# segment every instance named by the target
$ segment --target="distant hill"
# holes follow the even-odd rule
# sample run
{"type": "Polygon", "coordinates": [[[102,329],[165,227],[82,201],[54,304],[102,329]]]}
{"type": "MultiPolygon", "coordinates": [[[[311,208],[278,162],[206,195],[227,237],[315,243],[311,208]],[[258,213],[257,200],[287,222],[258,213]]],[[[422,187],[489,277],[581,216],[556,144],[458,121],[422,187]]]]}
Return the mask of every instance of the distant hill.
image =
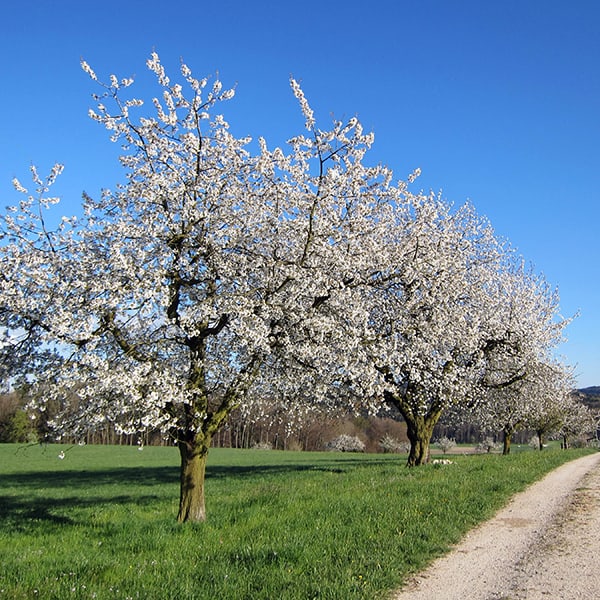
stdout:
{"type": "Polygon", "coordinates": [[[600,386],[591,386],[593,387],[582,388],[584,389],[579,389],[578,391],[586,395],[596,396],[600,397],[600,386]]]}
{"type": "Polygon", "coordinates": [[[576,393],[578,398],[585,404],[589,407],[595,409],[600,409],[600,386],[592,386],[586,388],[578,389],[576,393]]]}

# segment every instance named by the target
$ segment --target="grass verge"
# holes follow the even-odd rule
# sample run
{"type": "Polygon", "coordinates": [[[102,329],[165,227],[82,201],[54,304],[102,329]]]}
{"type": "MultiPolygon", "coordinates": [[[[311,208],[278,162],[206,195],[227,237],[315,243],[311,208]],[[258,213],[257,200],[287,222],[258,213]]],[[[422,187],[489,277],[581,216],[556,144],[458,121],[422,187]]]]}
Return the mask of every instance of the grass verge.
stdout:
{"type": "Polygon", "coordinates": [[[211,450],[207,480],[207,523],[181,526],[175,523],[178,498],[178,456],[177,449],[93,446],[77,447],[0,445],[0,599],[157,599],[333,599],[382,598],[402,580],[456,543],[469,528],[492,515],[510,496],[564,462],[583,455],[585,451],[530,451],[511,456],[485,455],[451,457],[455,464],[406,469],[404,456],[226,450],[211,450]]]}

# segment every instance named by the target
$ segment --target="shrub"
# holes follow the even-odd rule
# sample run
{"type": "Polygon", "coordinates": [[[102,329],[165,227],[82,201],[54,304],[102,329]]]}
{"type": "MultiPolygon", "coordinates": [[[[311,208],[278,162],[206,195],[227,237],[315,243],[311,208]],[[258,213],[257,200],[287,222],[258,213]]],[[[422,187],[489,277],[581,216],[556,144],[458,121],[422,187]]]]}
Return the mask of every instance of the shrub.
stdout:
{"type": "Polygon", "coordinates": [[[356,436],[352,436],[347,434],[343,434],[330,441],[327,445],[327,449],[331,451],[350,452],[364,452],[365,448],[365,444],[356,436]]]}
{"type": "Polygon", "coordinates": [[[436,444],[442,451],[445,454],[452,448],[457,445],[454,439],[451,439],[446,437],[442,437],[436,441],[436,444]]]}
{"type": "Polygon", "coordinates": [[[500,444],[496,442],[491,437],[487,437],[477,445],[476,450],[479,453],[489,453],[500,448],[500,444]]]}
{"type": "Polygon", "coordinates": [[[273,448],[271,443],[267,442],[257,442],[253,444],[252,449],[261,450],[272,450],[273,448]]]}
{"type": "Polygon", "coordinates": [[[406,442],[402,442],[396,438],[386,433],[380,440],[379,445],[384,453],[398,453],[407,452],[409,448],[409,444],[406,442]]]}

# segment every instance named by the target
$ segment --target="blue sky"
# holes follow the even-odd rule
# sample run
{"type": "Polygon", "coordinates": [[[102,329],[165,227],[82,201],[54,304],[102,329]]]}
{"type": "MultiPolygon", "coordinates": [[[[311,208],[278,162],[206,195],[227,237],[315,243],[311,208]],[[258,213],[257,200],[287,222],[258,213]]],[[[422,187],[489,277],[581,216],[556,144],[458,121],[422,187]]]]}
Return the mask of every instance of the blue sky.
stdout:
{"type": "Polygon", "coordinates": [[[101,75],[138,76],[140,96],[148,79],[144,61],[155,49],[167,67],[176,70],[181,56],[198,77],[218,72],[225,85],[237,84],[237,95],[225,112],[236,134],[263,135],[274,146],[302,130],[303,120],[288,85],[290,73],[299,80],[319,120],[326,126],[332,114],[341,119],[356,116],[376,135],[372,161],[389,164],[400,178],[421,167],[420,188],[437,190],[456,205],[469,200],[491,221],[498,235],[509,240],[560,293],[563,315],[581,314],[567,331],[569,341],[559,349],[566,362],[576,366],[579,387],[600,385],[600,267],[597,236],[600,212],[600,3],[594,0],[503,0],[491,3],[478,0],[385,0],[330,2],[245,1],[241,0],[158,2],[154,0],[115,2],[21,0],[4,6],[0,27],[0,203],[4,206],[18,198],[10,182],[16,175],[26,184],[29,164],[35,163],[45,173],[55,161],[67,165],[57,189],[63,198],[63,213],[75,213],[83,189],[93,196],[103,187],[112,187],[120,172],[116,166],[117,151],[101,128],[86,117],[94,87],[78,65],[82,57],[101,75]]]}

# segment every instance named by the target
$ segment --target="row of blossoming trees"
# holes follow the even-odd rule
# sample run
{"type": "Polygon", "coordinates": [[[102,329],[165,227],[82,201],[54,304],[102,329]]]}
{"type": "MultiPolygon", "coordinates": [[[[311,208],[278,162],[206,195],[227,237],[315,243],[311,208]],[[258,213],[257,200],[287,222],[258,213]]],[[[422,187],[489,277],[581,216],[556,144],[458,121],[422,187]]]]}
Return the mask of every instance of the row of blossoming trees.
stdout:
{"type": "Polygon", "coordinates": [[[571,384],[568,370],[551,358],[567,322],[558,315],[558,298],[542,278],[529,271],[511,249],[496,238],[488,222],[467,205],[454,209],[437,195],[410,191],[417,173],[398,182],[386,166],[369,164],[366,158],[373,139],[355,118],[320,129],[298,83],[290,82],[305,119],[304,132],[288,140],[286,148],[270,148],[265,140],[234,137],[218,106],[234,95],[217,80],[196,79],[184,63],[177,82],[171,81],[155,53],[147,63],[160,90],[147,111],[142,100],[129,96],[132,79],[100,81],[85,61],[81,66],[100,87],[91,116],[122,146],[123,182],[95,198],[84,196],[81,216],[63,217],[55,228],[47,225],[57,201],[48,194],[61,166],[44,179],[33,168],[34,191],[14,181],[23,199],[4,214],[0,236],[0,349],[4,381],[23,376],[40,391],[35,409],[43,412],[46,402],[63,408],[53,424],[57,433],[79,435],[110,422],[124,431],[162,429],[179,447],[181,459],[180,521],[204,519],[204,467],[211,440],[233,409],[265,396],[278,398],[291,412],[345,405],[361,411],[393,406],[405,418],[410,443],[409,466],[425,462],[434,425],[448,408],[460,405],[504,428],[511,406],[527,413],[545,411],[543,403],[564,396],[571,384]]]}

